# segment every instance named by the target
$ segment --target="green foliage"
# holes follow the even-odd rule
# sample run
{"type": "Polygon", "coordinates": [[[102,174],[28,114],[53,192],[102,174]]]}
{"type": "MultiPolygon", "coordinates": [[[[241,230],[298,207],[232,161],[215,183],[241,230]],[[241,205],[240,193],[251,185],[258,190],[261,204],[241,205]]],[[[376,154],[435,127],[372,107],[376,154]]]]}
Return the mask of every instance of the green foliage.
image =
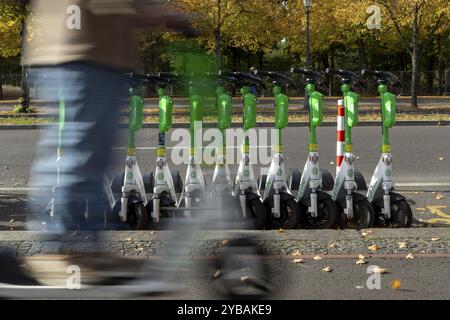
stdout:
{"type": "Polygon", "coordinates": [[[36,113],[36,109],[31,106],[25,106],[23,103],[23,98],[19,98],[17,101],[18,103],[14,105],[13,110],[14,113],[17,114],[31,114],[36,113]]]}
{"type": "Polygon", "coordinates": [[[20,51],[21,38],[20,34],[23,20],[25,13],[25,8],[23,4],[16,0],[2,0],[0,3],[0,57],[6,58],[18,55],[20,51]]]}

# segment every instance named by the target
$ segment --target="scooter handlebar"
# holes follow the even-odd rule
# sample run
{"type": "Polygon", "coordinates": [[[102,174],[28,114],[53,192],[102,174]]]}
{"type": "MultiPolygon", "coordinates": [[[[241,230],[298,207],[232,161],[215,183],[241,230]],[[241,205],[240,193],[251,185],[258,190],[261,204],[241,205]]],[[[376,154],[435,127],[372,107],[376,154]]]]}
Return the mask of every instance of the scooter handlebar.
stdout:
{"type": "Polygon", "coordinates": [[[131,85],[143,85],[153,87],[164,85],[168,81],[158,76],[147,74],[131,73],[127,73],[126,76],[128,80],[131,85]]]}
{"type": "Polygon", "coordinates": [[[291,69],[291,73],[295,73],[303,75],[306,79],[307,82],[312,82],[323,83],[325,82],[325,78],[323,74],[319,72],[307,69],[301,68],[292,67],[291,69]]]}
{"type": "Polygon", "coordinates": [[[221,71],[219,74],[224,76],[233,77],[241,81],[243,85],[258,85],[264,88],[265,89],[267,89],[262,79],[259,77],[246,73],[241,72],[237,72],[221,71]]]}
{"type": "Polygon", "coordinates": [[[254,68],[253,67],[250,71],[253,75],[265,77],[271,80],[275,83],[277,83],[291,87],[295,89],[298,89],[292,79],[283,74],[272,71],[266,71],[258,70],[254,68]]]}
{"type": "Polygon", "coordinates": [[[401,82],[399,78],[397,76],[390,72],[382,71],[375,70],[375,71],[365,69],[361,71],[361,75],[364,76],[369,76],[374,78],[378,81],[382,83],[386,83],[388,82],[395,86],[397,86],[402,87],[401,82]]]}

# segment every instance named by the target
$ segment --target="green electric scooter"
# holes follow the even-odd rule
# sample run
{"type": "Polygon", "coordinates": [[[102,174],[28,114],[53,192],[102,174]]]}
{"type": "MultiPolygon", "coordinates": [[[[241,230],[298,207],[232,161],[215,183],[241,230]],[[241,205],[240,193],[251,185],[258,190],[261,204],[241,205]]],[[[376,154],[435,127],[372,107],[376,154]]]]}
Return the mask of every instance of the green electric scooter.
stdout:
{"type": "Polygon", "coordinates": [[[306,229],[328,229],[333,227],[336,223],[339,209],[330,194],[324,191],[333,189],[334,181],[332,175],[325,169],[319,167],[319,155],[318,148],[317,129],[321,124],[323,120],[323,95],[316,90],[316,86],[325,81],[324,75],[311,70],[296,68],[292,68],[291,72],[303,75],[305,81],[308,107],[309,111],[309,155],[302,174],[298,169],[293,169],[290,176],[289,185],[291,190],[298,190],[296,198],[304,214],[301,223],[302,227],[306,229]]]}
{"type": "Polygon", "coordinates": [[[295,197],[291,194],[286,181],[286,173],[284,163],[284,147],[282,143],[282,130],[288,126],[289,114],[288,116],[289,99],[282,91],[282,86],[290,87],[295,87],[293,81],[284,75],[277,73],[252,70],[253,74],[262,76],[272,81],[275,101],[275,128],[276,140],[274,148],[274,153],[269,170],[268,174],[261,177],[259,189],[264,191],[262,199],[267,209],[270,213],[270,220],[272,227],[286,229],[294,229],[298,227],[302,218],[301,208],[295,200],[295,197]]]}
{"type": "MultiPolygon", "coordinates": [[[[201,93],[201,89],[195,79],[188,79],[185,79],[189,87],[189,101],[190,123],[189,129],[190,133],[189,164],[187,168],[184,188],[178,206],[182,206],[188,209],[199,206],[207,200],[207,187],[203,172],[200,164],[202,163],[202,149],[197,146],[202,144],[198,139],[202,139],[204,110],[204,99],[201,93]]],[[[191,216],[191,210],[185,210],[185,216],[191,216]]]]}
{"type": "Polygon", "coordinates": [[[130,228],[138,230],[144,230],[149,228],[150,224],[150,218],[146,208],[148,204],[147,192],[142,175],[137,162],[135,138],[136,134],[142,126],[143,119],[144,99],[143,101],[141,86],[146,85],[157,86],[161,83],[155,81],[155,79],[148,75],[132,73],[128,75],[128,79],[131,86],[129,93],[130,97],[128,139],[124,173],[115,176],[112,183],[112,188],[114,193],[121,193],[121,198],[116,207],[118,212],[118,216],[121,222],[127,224],[130,228]]]}
{"type": "MultiPolygon", "coordinates": [[[[173,100],[166,94],[165,87],[159,86],[156,91],[159,101],[159,125],[158,146],[156,152],[156,168],[154,172],[150,173],[149,177],[150,181],[149,189],[153,196],[152,200],[147,203],[147,210],[150,214],[152,218],[152,227],[160,226],[161,219],[170,223],[175,217],[174,209],[178,201],[177,197],[182,191],[183,183],[179,172],[171,172],[168,165],[166,155],[166,134],[172,127],[173,100]]],[[[155,81],[160,81],[165,83],[166,85],[172,82],[171,78],[154,77],[155,81]]]]}
{"type": "MultiPolygon", "coordinates": [[[[253,129],[256,125],[256,111],[257,99],[255,95],[251,93],[250,86],[264,85],[261,79],[252,75],[238,72],[221,72],[220,74],[224,80],[240,88],[240,92],[242,96],[243,110],[243,124],[244,138],[242,148],[241,159],[232,190],[232,195],[239,200],[241,216],[244,220],[249,219],[253,219],[251,228],[258,230],[265,229],[268,225],[268,220],[269,216],[263,203],[261,197],[258,187],[257,181],[254,174],[253,167],[250,161],[250,144],[249,131],[253,129]]],[[[230,110],[230,121],[231,119],[231,108],[230,110]]]]}
{"type": "Polygon", "coordinates": [[[375,212],[371,204],[365,195],[361,194],[357,190],[364,190],[359,188],[355,180],[355,173],[354,164],[357,158],[353,153],[352,128],[358,126],[358,111],[359,95],[351,90],[350,85],[358,80],[357,75],[351,71],[326,69],[326,73],[338,76],[342,85],[341,90],[343,94],[345,113],[345,130],[344,159],[341,167],[336,177],[332,193],[332,197],[342,211],[339,217],[339,221],[341,225],[345,224],[350,227],[354,227],[358,229],[370,228],[374,225],[375,219],[375,212]]]}
{"type": "Polygon", "coordinates": [[[412,213],[411,208],[404,196],[394,192],[394,188],[393,171],[392,167],[393,157],[391,153],[390,130],[396,123],[396,96],[388,90],[388,84],[397,85],[400,83],[399,79],[394,75],[389,72],[362,70],[361,74],[375,79],[378,85],[378,91],[380,95],[380,99],[382,118],[381,124],[382,130],[381,153],[381,158],[372,177],[367,194],[367,198],[372,204],[375,210],[376,218],[375,224],[379,226],[382,225],[395,228],[407,228],[411,226],[412,220],[412,213]]]}

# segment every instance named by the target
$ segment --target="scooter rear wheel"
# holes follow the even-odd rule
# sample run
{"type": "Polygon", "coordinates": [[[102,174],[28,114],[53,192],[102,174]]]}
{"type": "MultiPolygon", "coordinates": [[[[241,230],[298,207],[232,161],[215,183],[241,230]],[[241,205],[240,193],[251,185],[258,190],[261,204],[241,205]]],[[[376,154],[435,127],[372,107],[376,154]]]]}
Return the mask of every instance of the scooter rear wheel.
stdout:
{"type": "Polygon", "coordinates": [[[335,226],[339,213],[339,209],[335,202],[330,198],[328,198],[318,201],[318,216],[313,218],[308,210],[308,206],[300,204],[303,214],[302,218],[301,223],[302,228],[307,229],[330,229],[335,226]]]}
{"type": "MultiPolygon", "coordinates": [[[[355,203],[353,203],[353,210],[354,215],[352,219],[347,220],[347,228],[354,228],[358,230],[365,229],[373,227],[375,220],[375,211],[370,202],[366,199],[355,203]]],[[[343,214],[343,218],[345,219],[345,214],[343,214]]]]}
{"type": "MultiPolygon", "coordinates": [[[[287,199],[281,202],[281,213],[280,218],[277,219],[272,217],[271,224],[273,228],[278,229],[283,229],[287,230],[292,229],[296,229],[300,224],[302,218],[300,206],[298,204],[294,199],[287,199]]],[[[272,208],[266,206],[270,213],[272,208]]]]}

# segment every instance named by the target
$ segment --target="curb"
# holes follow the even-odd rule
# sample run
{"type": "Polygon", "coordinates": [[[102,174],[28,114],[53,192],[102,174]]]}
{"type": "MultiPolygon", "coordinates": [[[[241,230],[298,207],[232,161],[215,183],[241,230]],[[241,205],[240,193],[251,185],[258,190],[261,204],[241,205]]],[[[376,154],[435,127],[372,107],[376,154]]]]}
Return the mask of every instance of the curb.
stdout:
{"type": "MultiPolygon", "coordinates": [[[[34,114],[0,114],[0,119],[27,118],[47,119],[59,117],[57,113],[36,113],[34,114]]],[[[450,109],[446,109],[444,110],[428,110],[430,111],[416,110],[402,111],[398,113],[401,114],[416,115],[420,116],[435,115],[441,114],[442,115],[446,115],[450,114],[450,109]]],[[[268,114],[273,114],[273,107],[259,107],[256,113],[265,115],[268,114]]],[[[299,115],[309,115],[308,111],[301,108],[291,109],[292,114],[299,115]]],[[[174,111],[174,116],[187,116],[190,114],[183,110],[188,108],[188,106],[185,108],[179,108],[175,113],[174,111]]],[[[379,113],[379,109],[375,109],[371,110],[360,110],[359,113],[361,115],[373,114],[374,113],[379,113]]],[[[144,112],[143,115],[145,117],[154,116],[158,116],[158,111],[156,110],[149,112],[144,112]]],[[[334,110],[324,110],[324,116],[336,116],[336,111],[334,110]]],[[[128,112],[121,112],[119,117],[128,117],[128,112]]],[[[240,115],[243,113],[240,111],[233,111],[233,115],[240,115]]]]}
{"type": "MultiPolygon", "coordinates": [[[[378,239],[383,240],[416,239],[426,239],[437,238],[450,240],[450,228],[409,228],[407,229],[374,229],[357,231],[352,229],[344,230],[285,230],[282,232],[275,230],[262,231],[246,230],[231,230],[197,231],[200,235],[195,238],[200,241],[215,241],[230,240],[236,235],[255,238],[261,241],[321,241],[325,242],[330,241],[343,241],[364,240],[373,241],[378,239]],[[364,237],[363,234],[370,233],[364,237]]],[[[175,231],[104,231],[99,233],[101,241],[125,242],[140,241],[163,241],[171,238],[175,231]]],[[[0,231],[0,243],[4,242],[21,241],[51,241],[51,238],[46,238],[41,231],[0,231]]],[[[70,241],[84,241],[92,233],[86,232],[80,232],[75,234],[69,235],[70,241]]]]}
{"type": "MultiPolygon", "coordinates": [[[[450,126],[450,121],[398,121],[397,126],[405,127],[416,126],[450,126]]],[[[57,126],[57,124],[33,124],[31,125],[0,125],[0,130],[41,130],[50,127],[57,126]]],[[[358,126],[361,127],[378,127],[381,123],[378,121],[367,121],[365,122],[360,122],[358,126]]],[[[288,127],[296,128],[301,127],[301,128],[310,126],[307,122],[291,122],[288,127]]],[[[255,127],[258,128],[272,128],[275,124],[271,122],[258,122],[255,127]]],[[[154,129],[159,128],[159,125],[156,123],[146,123],[141,127],[147,129],[154,129]]],[[[179,128],[188,128],[190,123],[174,123],[173,126],[174,129],[179,128]]],[[[337,123],[333,122],[325,122],[320,126],[325,127],[335,127],[337,123]]],[[[217,125],[214,123],[205,123],[203,127],[208,128],[214,127],[217,125]]],[[[232,126],[234,128],[241,128],[243,124],[239,123],[233,123],[232,126]]],[[[121,124],[120,128],[124,129],[128,128],[128,124],[121,124]]]]}
{"type": "MultiPolygon", "coordinates": [[[[291,259],[300,253],[302,257],[310,258],[318,255],[325,258],[352,257],[358,254],[390,257],[394,255],[405,258],[407,254],[424,255],[439,257],[450,257],[450,228],[424,228],[422,229],[394,229],[390,230],[375,229],[370,231],[370,236],[364,236],[356,230],[287,230],[282,232],[274,231],[224,231],[220,230],[196,232],[184,241],[185,245],[184,251],[187,257],[203,257],[207,259],[213,257],[234,238],[243,236],[252,238],[257,244],[261,245],[266,257],[275,257],[291,259]],[[407,249],[399,249],[399,241],[407,243],[407,249]],[[374,245],[378,249],[371,249],[374,245]]],[[[67,235],[63,236],[60,242],[56,242],[56,238],[41,232],[19,231],[1,231],[0,236],[0,246],[18,255],[31,256],[53,255],[57,247],[60,253],[88,252],[92,245],[93,235],[86,232],[67,235]]],[[[166,251],[167,245],[173,238],[174,231],[131,231],[127,232],[115,231],[106,231],[99,234],[96,243],[110,252],[128,257],[158,257],[166,251]]]]}

